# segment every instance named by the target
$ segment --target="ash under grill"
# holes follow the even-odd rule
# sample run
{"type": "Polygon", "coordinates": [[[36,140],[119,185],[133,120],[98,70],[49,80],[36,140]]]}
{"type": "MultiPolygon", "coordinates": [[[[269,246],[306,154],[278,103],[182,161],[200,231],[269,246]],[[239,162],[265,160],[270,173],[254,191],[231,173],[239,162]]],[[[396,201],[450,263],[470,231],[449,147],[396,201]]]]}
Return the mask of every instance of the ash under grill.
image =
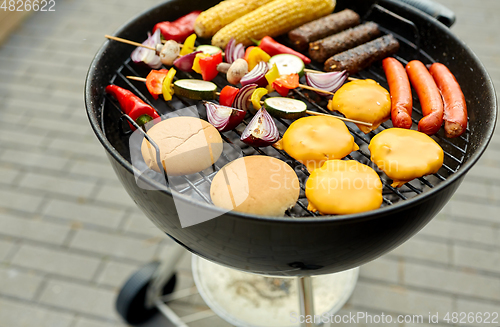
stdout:
{"type": "MultiPolygon", "coordinates": [[[[356,160],[375,169],[380,176],[383,184],[383,207],[417,196],[433,188],[458,170],[464,161],[469,140],[469,130],[459,138],[447,139],[442,129],[433,137],[444,150],[444,163],[438,173],[416,179],[398,189],[391,187],[391,181],[370,159],[368,144],[375,135],[385,129],[392,127],[392,123],[388,120],[376,130],[365,135],[353,123],[345,123],[360,149],[350,154],[345,159],[356,160]]],[[[174,96],[173,101],[153,100],[144,83],[128,80],[126,76],[131,75],[145,77],[149,72],[149,68],[136,65],[128,58],[117,70],[109,82],[130,90],[163,115],[185,107],[196,106],[200,118],[207,120],[205,109],[200,101],[174,96]]],[[[256,154],[272,156],[285,161],[295,170],[299,178],[301,189],[300,197],[296,205],[285,213],[290,217],[318,216],[307,209],[307,199],[304,194],[305,182],[309,174],[304,166],[284,152],[271,147],[259,148],[249,146],[240,141],[240,135],[253,116],[247,115],[246,119],[234,130],[221,133],[222,138],[225,143],[234,145],[242,149],[244,155],[252,155],[256,154]]],[[[113,98],[107,94],[101,106],[101,127],[109,141],[113,144],[123,157],[131,162],[128,139],[131,134],[125,116],[113,98]]],[[[225,164],[235,159],[223,153],[218,162],[210,168],[198,173],[187,176],[176,177],[174,191],[190,196],[194,200],[211,203],[209,193],[211,181],[217,172],[225,164]]],[[[393,26],[394,31],[379,25],[383,32],[393,34],[401,44],[396,58],[404,64],[413,59],[419,59],[428,65],[436,61],[419,47],[420,39],[416,37],[414,43],[400,34],[401,31],[393,26]]],[[[295,89],[290,96],[307,103],[308,110],[337,115],[326,109],[327,101],[313,92],[295,89]]],[[[388,90],[388,86],[380,61],[368,69],[352,76],[358,78],[375,80],[388,90]]],[[[418,31],[413,23],[375,4],[379,15],[389,15],[407,25],[414,35],[419,35],[418,31]]],[[[422,116],[419,102],[415,92],[413,92],[414,107],[412,115],[413,125],[414,130],[422,116]]],[[[281,137],[292,121],[283,119],[275,119],[281,137]]],[[[192,78],[201,80],[201,76],[195,73],[191,74],[178,71],[176,79],[192,78]]],[[[218,91],[228,84],[224,77],[219,75],[213,81],[218,87],[218,91]]],[[[321,65],[313,64],[306,68],[322,70],[321,65]]],[[[369,12],[371,20],[377,21],[374,11],[369,12]]],[[[286,44],[287,40],[278,38],[279,41],[286,44]]]]}

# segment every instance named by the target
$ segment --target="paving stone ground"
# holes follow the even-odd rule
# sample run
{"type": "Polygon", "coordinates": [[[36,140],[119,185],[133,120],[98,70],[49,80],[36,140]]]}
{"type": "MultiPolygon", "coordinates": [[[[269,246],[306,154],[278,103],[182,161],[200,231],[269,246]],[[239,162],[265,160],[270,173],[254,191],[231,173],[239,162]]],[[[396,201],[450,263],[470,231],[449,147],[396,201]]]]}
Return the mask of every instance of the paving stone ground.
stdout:
{"type": "MultiPolygon", "coordinates": [[[[0,47],[0,207],[0,327],[95,327],[125,326],[114,311],[114,302],[121,283],[141,265],[165,255],[171,243],[141,213],[121,187],[87,121],[83,100],[83,86],[86,73],[92,58],[104,40],[103,35],[111,33],[132,16],[157,3],[157,1],[105,0],[63,0],[55,2],[55,12],[35,13],[0,47]]],[[[500,312],[500,136],[496,135],[484,156],[470,173],[451,201],[436,218],[415,237],[394,251],[362,267],[360,278],[353,295],[341,313],[360,311],[371,313],[425,315],[427,324],[395,324],[399,326],[448,326],[443,320],[436,324],[428,324],[428,313],[439,311],[441,319],[446,312],[500,312]]],[[[495,84],[500,86],[500,0],[438,0],[456,12],[458,21],[451,30],[468,44],[485,64],[495,84]]],[[[171,305],[180,315],[206,309],[199,298],[194,296],[171,305]]],[[[191,287],[193,283],[188,256],[179,267],[179,289],[191,287]]],[[[190,326],[226,326],[219,317],[211,317],[190,326]]],[[[161,319],[150,325],[164,326],[161,319]]]]}

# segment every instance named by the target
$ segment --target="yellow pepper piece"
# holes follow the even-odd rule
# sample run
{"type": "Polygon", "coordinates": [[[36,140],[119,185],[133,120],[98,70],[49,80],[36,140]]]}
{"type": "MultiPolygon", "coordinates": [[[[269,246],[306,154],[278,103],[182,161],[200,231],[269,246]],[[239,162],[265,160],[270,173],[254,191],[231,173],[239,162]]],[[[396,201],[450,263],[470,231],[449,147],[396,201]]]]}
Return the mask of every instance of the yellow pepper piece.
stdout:
{"type": "Polygon", "coordinates": [[[260,61],[268,62],[271,57],[259,47],[254,47],[250,52],[248,56],[247,63],[248,61],[248,70],[251,71],[260,61]]]}
{"type": "Polygon", "coordinates": [[[173,79],[177,71],[173,68],[171,68],[165,77],[162,84],[162,93],[165,101],[169,101],[171,100],[174,93],[172,86],[173,79]]]}
{"type": "Polygon", "coordinates": [[[272,86],[272,84],[280,75],[279,71],[276,64],[273,64],[272,68],[265,74],[265,77],[268,82],[268,84],[267,88],[269,92],[272,92],[274,90],[272,86]]]}
{"type": "Polygon", "coordinates": [[[195,49],[196,34],[194,33],[187,37],[186,39],[179,54],[181,56],[186,55],[193,52],[195,49]]]}
{"type": "Polygon", "coordinates": [[[259,110],[261,107],[260,101],[263,96],[268,93],[268,90],[265,88],[260,87],[255,90],[254,91],[251,96],[251,101],[253,106],[255,110],[259,110]]]}
{"type": "Polygon", "coordinates": [[[199,64],[199,60],[202,58],[205,58],[211,56],[208,54],[202,53],[198,53],[197,55],[196,53],[195,60],[194,58],[192,69],[196,72],[200,74],[201,74],[201,69],[199,64]]]}

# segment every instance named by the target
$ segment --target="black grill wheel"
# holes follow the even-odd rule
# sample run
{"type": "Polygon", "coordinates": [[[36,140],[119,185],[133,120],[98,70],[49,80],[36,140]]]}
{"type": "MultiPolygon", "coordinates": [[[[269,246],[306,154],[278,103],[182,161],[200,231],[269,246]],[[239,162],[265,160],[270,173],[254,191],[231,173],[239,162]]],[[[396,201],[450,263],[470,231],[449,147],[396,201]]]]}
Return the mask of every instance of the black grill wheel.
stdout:
{"type": "MultiPolygon", "coordinates": [[[[116,309],[121,317],[130,325],[139,325],[149,320],[158,313],[158,309],[154,307],[148,309],[145,306],[147,289],[156,271],[160,265],[160,262],[156,261],[154,262],[148,263],[132,274],[122,287],[116,299],[116,309]]],[[[162,294],[165,295],[172,293],[176,283],[176,274],[174,274],[164,286],[162,294]]]]}

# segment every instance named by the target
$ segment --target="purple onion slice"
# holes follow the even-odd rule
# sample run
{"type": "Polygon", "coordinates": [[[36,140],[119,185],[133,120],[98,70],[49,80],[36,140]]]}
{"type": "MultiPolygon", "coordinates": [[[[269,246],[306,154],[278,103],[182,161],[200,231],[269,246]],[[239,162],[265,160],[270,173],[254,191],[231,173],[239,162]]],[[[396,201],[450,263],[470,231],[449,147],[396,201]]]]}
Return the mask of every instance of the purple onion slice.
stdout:
{"type": "Polygon", "coordinates": [[[240,43],[236,44],[235,38],[231,38],[228,43],[225,49],[225,58],[226,62],[232,64],[236,59],[243,58],[244,56],[245,50],[244,45],[240,43]]]}
{"type": "Polygon", "coordinates": [[[279,140],[279,132],[277,127],[274,121],[267,111],[262,107],[255,115],[249,123],[241,135],[240,140],[249,145],[259,147],[263,147],[268,146],[273,144],[279,140]]]}
{"type": "Polygon", "coordinates": [[[246,112],[242,110],[235,108],[221,105],[206,101],[203,101],[203,103],[206,108],[208,121],[218,130],[222,132],[234,129],[237,126],[241,123],[245,116],[246,112]]]}
{"type": "Polygon", "coordinates": [[[196,51],[180,57],[175,60],[173,64],[176,67],[180,70],[186,72],[191,72],[194,61],[196,54],[203,52],[201,51],[196,51]]]}
{"type": "Polygon", "coordinates": [[[235,41],[234,38],[231,38],[227,44],[225,50],[225,54],[224,52],[226,62],[231,64],[234,62],[233,55],[235,45],[235,41]]]}
{"type": "MultiPolygon", "coordinates": [[[[143,63],[147,65],[153,69],[159,69],[162,65],[160,57],[156,53],[156,51],[142,47],[138,47],[131,53],[131,59],[136,63],[143,63]]],[[[161,44],[160,29],[158,29],[151,35],[148,31],[148,38],[141,44],[151,47],[156,48],[157,44],[161,44]]]]}
{"type": "Polygon", "coordinates": [[[269,67],[267,63],[262,61],[261,61],[249,72],[243,76],[240,82],[243,86],[249,84],[255,83],[259,87],[265,87],[268,83],[267,79],[265,77],[266,73],[269,71],[269,67]]]}
{"type": "Polygon", "coordinates": [[[233,55],[232,53],[233,62],[237,59],[244,58],[245,50],[245,48],[243,44],[242,43],[238,43],[234,48],[233,55]]]}
{"type": "MultiPolygon", "coordinates": [[[[306,81],[309,86],[323,90],[331,92],[335,92],[344,84],[348,77],[348,73],[345,70],[340,72],[318,73],[306,73],[306,81]]],[[[322,96],[328,96],[328,94],[323,93],[319,92],[315,92],[322,96]]]]}
{"type": "Polygon", "coordinates": [[[240,89],[233,102],[234,107],[235,107],[244,111],[248,111],[249,107],[250,99],[252,94],[257,87],[257,84],[247,84],[240,89]]]}

